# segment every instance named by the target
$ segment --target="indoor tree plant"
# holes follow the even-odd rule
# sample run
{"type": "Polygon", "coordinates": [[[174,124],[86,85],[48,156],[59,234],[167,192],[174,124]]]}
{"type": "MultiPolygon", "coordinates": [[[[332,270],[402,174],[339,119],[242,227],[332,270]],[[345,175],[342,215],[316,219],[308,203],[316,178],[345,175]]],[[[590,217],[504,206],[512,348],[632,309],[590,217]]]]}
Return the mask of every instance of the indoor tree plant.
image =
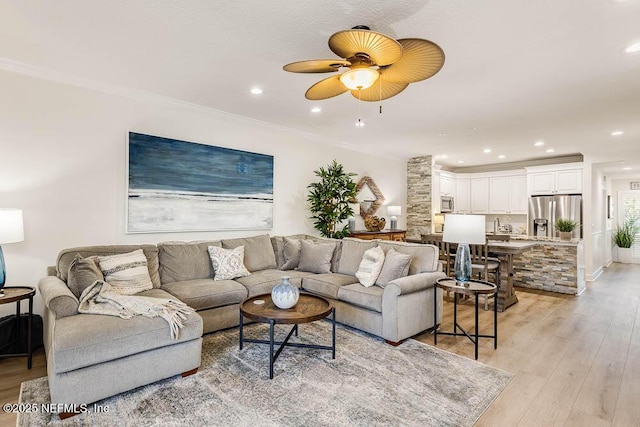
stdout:
{"type": "Polygon", "coordinates": [[[617,248],[617,261],[628,263],[631,262],[631,248],[635,242],[637,236],[640,232],[640,225],[637,218],[627,218],[620,227],[620,224],[612,235],[612,239],[617,248]]]}
{"type": "Polygon", "coordinates": [[[325,168],[321,167],[313,173],[320,178],[320,182],[315,182],[308,185],[309,193],[307,197],[314,222],[314,226],[323,236],[333,238],[343,238],[349,234],[348,225],[340,227],[341,223],[354,214],[350,206],[357,194],[356,184],[353,180],[354,173],[345,172],[342,165],[334,161],[325,168]]]}
{"type": "Polygon", "coordinates": [[[558,231],[560,235],[561,240],[570,240],[573,231],[578,223],[569,219],[559,218],[555,221],[555,227],[558,231]]]}

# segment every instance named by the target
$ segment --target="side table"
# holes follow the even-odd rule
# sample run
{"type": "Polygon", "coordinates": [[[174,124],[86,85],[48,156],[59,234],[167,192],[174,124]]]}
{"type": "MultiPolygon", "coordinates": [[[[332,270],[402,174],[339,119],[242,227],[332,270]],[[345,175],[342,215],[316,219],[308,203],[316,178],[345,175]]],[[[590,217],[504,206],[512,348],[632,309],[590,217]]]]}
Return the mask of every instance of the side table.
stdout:
{"type": "MultiPolygon", "coordinates": [[[[453,332],[439,332],[437,326],[434,329],[434,345],[437,345],[437,335],[461,336],[465,336],[475,344],[475,359],[478,360],[478,342],[479,338],[493,338],[494,342],[494,349],[497,349],[497,301],[494,297],[494,317],[493,321],[494,327],[493,335],[479,334],[478,327],[478,316],[479,294],[497,294],[497,285],[484,281],[476,280],[472,279],[464,285],[459,285],[454,278],[443,278],[437,280],[434,289],[434,295],[437,295],[437,288],[454,293],[454,327],[453,332]],[[473,296],[475,300],[475,327],[473,336],[470,334],[457,323],[457,294],[473,296]]],[[[437,325],[437,300],[434,296],[434,324],[437,325]]]]}
{"type": "Polygon", "coordinates": [[[21,329],[20,320],[20,301],[28,298],[29,302],[28,328],[27,333],[27,353],[22,353],[6,354],[0,355],[0,358],[5,357],[24,356],[28,357],[27,363],[28,369],[32,369],[32,334],[33,312],[33,298],[36,292],[35,288],[27,286],[6,286],[1,289],[4,291],[4,295],[0,297],[0,305],[16,302],[16,313],[15,317],[16,321],[16,335],[15,340],[7,343],[0,343],[0,348],[3,348],[13,344],[19,343],[21,329]]]}

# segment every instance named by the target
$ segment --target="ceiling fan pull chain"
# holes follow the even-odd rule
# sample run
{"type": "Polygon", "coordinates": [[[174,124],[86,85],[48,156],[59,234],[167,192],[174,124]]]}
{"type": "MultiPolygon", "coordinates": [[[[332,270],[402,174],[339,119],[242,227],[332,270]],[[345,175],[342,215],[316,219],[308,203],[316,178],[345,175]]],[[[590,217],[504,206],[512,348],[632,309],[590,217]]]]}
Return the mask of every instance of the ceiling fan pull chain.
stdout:
{"type": "Polygon", "coordinates": [[[381,105],[382,97],[382,74],[379,79],[380,80],[379,89],[380,106],[379,107],[379,114],[382,114],[382,103],[381,105]]]}

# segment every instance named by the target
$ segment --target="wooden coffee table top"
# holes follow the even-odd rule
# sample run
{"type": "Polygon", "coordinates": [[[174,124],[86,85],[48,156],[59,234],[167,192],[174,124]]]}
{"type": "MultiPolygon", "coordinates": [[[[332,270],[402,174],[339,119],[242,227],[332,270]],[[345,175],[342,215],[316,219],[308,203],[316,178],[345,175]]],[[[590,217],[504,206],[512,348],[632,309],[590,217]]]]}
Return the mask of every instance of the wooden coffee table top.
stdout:
{"type": "Polygon", "coordinates": [[[458,284],[454,278],[443,278],[436,281],[436,286],[442,289],[460,294],[472,296],[479,294],[491,294],[496,292],[496,285],[489,282],[479,280],[471,279],[463,286],[458,284]]]}
{"type": "Polygon", "coordinates": [[[264,294],[252,297],[244,301],[240,305],[240,310],[244,317],[257,321],[269,323],[272,319],[275,323],[286,324],[295,324],[312,322],[327,317],[331,312],[333,305],[326,299],[318,296],[306,294],[300,294],[298,302],[295,306],[289,309],[279,309],[273,302],[270,294],[264,294]],[[261,300],[265,302],[261,304],[254,303],[261,300]]]}
{"type": "Polygon", "coordinates": [[[0,296],[0,304],[4,304],[18,301],[34,296],[36,292],[35,288],[26,286],[6,286],[1,289],[4,293],[4,296],[0,296]]]}

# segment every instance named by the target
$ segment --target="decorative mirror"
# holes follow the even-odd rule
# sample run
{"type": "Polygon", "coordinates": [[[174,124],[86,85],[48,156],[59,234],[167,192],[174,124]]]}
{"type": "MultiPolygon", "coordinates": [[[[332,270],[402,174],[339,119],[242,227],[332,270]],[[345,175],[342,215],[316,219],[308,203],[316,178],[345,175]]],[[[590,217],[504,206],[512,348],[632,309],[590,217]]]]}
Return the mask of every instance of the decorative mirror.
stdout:
{"type": "Polygon", "coordinates": [[[375,183],[372,178],[368,176],[363,176],[357,184],[356,202],[360,204],[360,217],[365,218],[374,215],[379,208],[381,207],[385,200],[384,197],[375,183]]]}

